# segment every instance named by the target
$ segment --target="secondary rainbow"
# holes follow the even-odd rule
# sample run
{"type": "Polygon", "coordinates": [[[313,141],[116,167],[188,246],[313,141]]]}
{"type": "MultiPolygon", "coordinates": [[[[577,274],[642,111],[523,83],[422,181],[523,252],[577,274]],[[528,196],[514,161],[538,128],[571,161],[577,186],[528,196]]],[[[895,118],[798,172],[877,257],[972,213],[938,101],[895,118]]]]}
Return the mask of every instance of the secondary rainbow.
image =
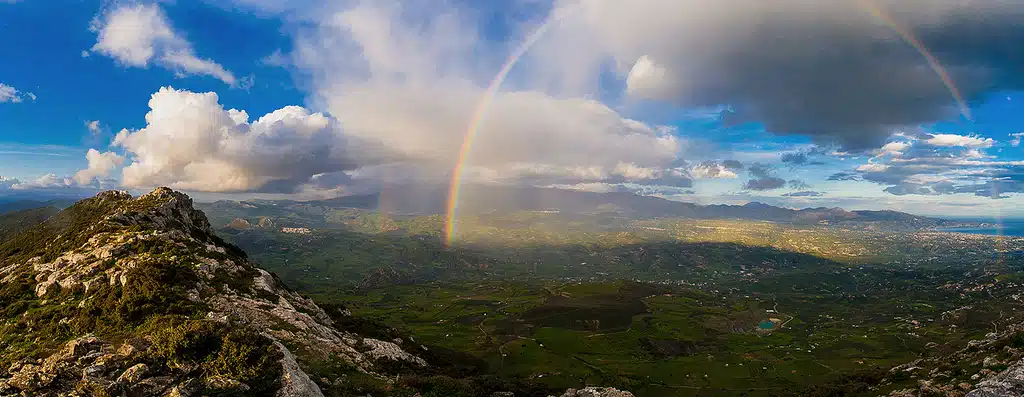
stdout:
{"type": "Polygon", "coordinates": [[[522,42],[509,57],[498,73],[491,82],[474,111],[459,152],[457,160],[453,169],[447,199],[444,240],[446,245],[450,246],[455,238],[456,230],[456,216],[458,208],[461,183],[464,168],[475,137],[479,131],[481,123],[486,114],[487,109],[506,78],[520,58],[539,40],[552,24],[561,19],[551,16],[522,42]]]}
{"type": "Polygon", "coordinates": [[[916,50],[926,61],[934,73],[939,77],[941,81],[950,92],[956,102],[962,116],[969,121],[972,120],[971,112],[959,89],[954,82],[952,78],[940,62],[937,57],[932,54],[917,37],[912,34],[911,30],[898,22],[892,15],[882,8],[873,0],[859,0],[858,3],[873,16],[885,24],[900,36],[906,42],[916,50]]]}
{"type": "MultiPolygon", "coordinates": [[[[479,131],[481,123],[489,106],[506,78],[519,60],[544,34],[553,24],[563,19],[566,12],[559,15],[552,15],[523,41],[508,58],[506,62],[488,86],[476,108],[468,127],[451,176],[447,200],[445,222],[444,241],[447,246],[451,246],[455,238],[457,230],[456,222],[462,177],[466,162],[474,140],[479,131]]],[[[856,2],[877,19],[889,27],[921,55],[951,94],[957,105],[962,116],[968,120],[972,120],[970,110],[960,91],[949,74],[939,61],[910,30],[899,23],[891,15],[872,0],[857,0],[856,2]]]]}

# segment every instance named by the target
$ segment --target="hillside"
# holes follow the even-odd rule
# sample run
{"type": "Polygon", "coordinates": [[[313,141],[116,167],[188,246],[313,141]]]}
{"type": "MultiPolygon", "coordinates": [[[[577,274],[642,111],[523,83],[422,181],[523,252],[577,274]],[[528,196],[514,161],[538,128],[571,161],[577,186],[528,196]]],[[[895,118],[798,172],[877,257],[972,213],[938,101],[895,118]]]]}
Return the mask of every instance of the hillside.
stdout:
{"type": "Polygon", "coordinates": [[[105,192],[80,202],[0,245],[0,367],[8,370],[0,376],[0,395],[66,396],[201,396],[283,396],[362,395],[390,390],[390,395],[410,395],[442,383],[454,390],[473,387],[481,393],[511,389],[531,390],[529,386],[492,381],[483,386],[443,376],[456,356],[422,346],[396,332],[350,317],[343,307],[323,308],[285,287],[276,277],[254,265],[241,250],[215,236],[205,215],[193,208],[191,198],[163,187],[136,199],[124,192],[105,192]]]}
{"type": "Polygon", "coordinates": [[[38,208],[13,211],[0,215],[0,242],[20,232],[43,222],[60,211],[55,207],[47,206],[38,208]]]}

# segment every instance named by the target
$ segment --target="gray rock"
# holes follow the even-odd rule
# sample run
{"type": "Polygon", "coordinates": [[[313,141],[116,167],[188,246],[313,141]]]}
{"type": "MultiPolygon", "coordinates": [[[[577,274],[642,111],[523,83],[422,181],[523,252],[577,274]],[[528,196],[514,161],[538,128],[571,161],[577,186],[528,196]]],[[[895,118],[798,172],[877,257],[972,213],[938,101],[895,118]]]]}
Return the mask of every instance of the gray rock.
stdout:
{"type": "Polygon", "coordinates": [[[634,395],[627,391],[623,391],[613,388],[589,387],[582,389],[570,389],[564,393],[561,397],[633,397],[634,395]]]}
{"type": "Polygon", "coordinates": [[[281,361],[283,371],[281,381],[281,390],[280,388],[275,396],[282,397],[323,397],[324,395],[318,386],[299,366],[294,355],[284,346],[280,342],[274,341],[275,346],[283,353],[281,361]]]}
{"type": "Polygon", "coordinates": [[[107,369],[104,365],[92,365],[82,370],[82,378],[93,377],[99,377],[104,375],[107,369]]]}
{"type": "Polygon", "coordinates": [[[145,364],[140,363],[129,368],[122,373],[117,379],[117,383],[128,385],[131,385],[139,382],[149,371],[149,367],[145,364]]]}
{"type": "Polygon", "coordinates": [[[201,382],[195,379],[188,379],[175,386],[167,393],[166,397],[196,397],[201,390],[201,382]]]}
{"type": "Polygon", "coordinates": [[[42,367],[34,364],[23,364],[16,373],[13,373],[9,381],[10,385],[23,391],[33,391],[41,389],[51,384],[55,378],[54,375],[42,371],[42,367]]]}
{"type": "Polygon", "coordinates": [[[1019,397],[1024,395],[1024,360],[1020,360],[1005,370],[986,380],[976,385],[976,389],[968,393],[966,397],[1019,397]]]}

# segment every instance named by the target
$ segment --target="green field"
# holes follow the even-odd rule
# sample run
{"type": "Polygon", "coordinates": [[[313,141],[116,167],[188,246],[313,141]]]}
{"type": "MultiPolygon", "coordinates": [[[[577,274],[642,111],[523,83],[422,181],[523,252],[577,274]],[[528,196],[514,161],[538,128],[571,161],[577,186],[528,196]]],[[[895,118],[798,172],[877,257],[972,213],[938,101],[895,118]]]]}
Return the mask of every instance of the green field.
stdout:
{"type": "MultiPolygon", "coordinates": [[[[342,299],[356,316],[379,320],[416,336],[422,342],[468,352],[485,360],[491,372],[509,376],[531,378],[555,388],[608,384],[628,389],[641,396],[710,395],[788,395],[837,380],[841,374],[865,373],[909,362],[920,356],[958,349],[973,334],[985,332],[987,325],[976,319],[941,317],[933,306],[894,297],[850,303],[837,299],[798,293],[753,297],[714,294],[688,288],[627,282],[544,285],[527,285],[498,282],[403,286],[369,291],[342,299]],[[760,330],[760,323],[767,320],[776,324],[771,331],[760,330]]],[[[980,311],[973,316],[986,317],[980,311]]]]}

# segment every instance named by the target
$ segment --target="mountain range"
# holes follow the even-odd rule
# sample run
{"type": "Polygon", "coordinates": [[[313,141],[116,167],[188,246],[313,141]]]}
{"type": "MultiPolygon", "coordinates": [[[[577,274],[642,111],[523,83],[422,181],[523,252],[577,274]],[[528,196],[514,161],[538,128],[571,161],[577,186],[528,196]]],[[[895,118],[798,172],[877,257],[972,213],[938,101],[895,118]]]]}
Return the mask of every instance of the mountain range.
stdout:
{"type": "MultiPolygon", "coordinates": [[[[959,222],[886,210],[880,211],[850,210],[822,207],[799,209],[784,208],[753,201],[743,205],[703,205],[623,192],[600,193],[549,188],[467,185],[460,191],[459,213],[464,215],[529,211],[557,211],[562,213],[584,215],[607,214],[641,219],[646,218],[673,217],[703,219],[726,218],[808,224],[815,223],[871,225],[909,229],[915,229],[964,224],[959,222]]],[[[449,195],[447,187],[402,186],[385,189],[379,193],[345,196],[324,200],[302,201],[278,200],[222,201],[210,204],[202,204],[203,208],[226,211],[244,208],[286,208],[300,211],[321,208],[353,208],[403,214],[428,215],[446,213],[449,195]]]]}

